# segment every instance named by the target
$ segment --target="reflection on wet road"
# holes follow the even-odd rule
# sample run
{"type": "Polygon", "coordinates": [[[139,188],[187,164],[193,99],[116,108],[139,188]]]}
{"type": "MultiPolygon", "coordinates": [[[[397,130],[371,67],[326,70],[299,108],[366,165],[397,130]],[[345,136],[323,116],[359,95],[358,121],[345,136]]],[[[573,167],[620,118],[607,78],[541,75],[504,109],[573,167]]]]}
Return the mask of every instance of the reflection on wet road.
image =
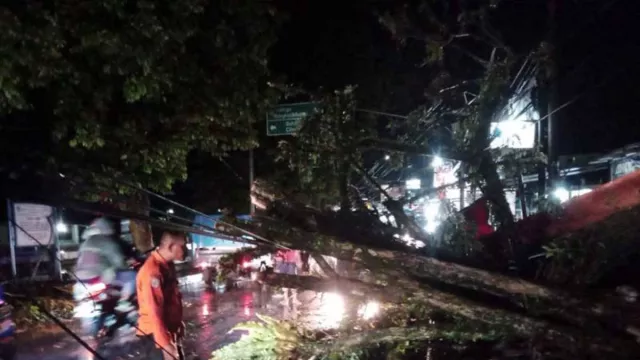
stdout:
{"type": "Polygon", "coordinates": [[[239,340],[243,333],[239,332],[228,333],[234,326],[241,322],[255,319],[255,312],[274,315],[277,311],[278,306],[264,296],[263,292],[255,286],[238,289],[221,294],[196,286],[183,290],[185,309],[185,317],[187,325],[188,334],[184,342],[185,349],[189,349],[203,359],[209,358],[213,350],[230,343],[239,340]]]}
{"type": "MultiPolygon", "coordinates": [[[[283,313],[281,308],[267,290],[260,289],[254,284],[220,294],[208,289],[197,283],[183,285],[184,316],[187,329],[187,334],[183,346],[188,357],[196,355],[201,359],[209,359],[212,351],[220,347],[238,340],[244,334],[240,332],[229,333],[230,329],[238,323],[249,320],[255,320],[255,312],[276,316],[283,313]]],[[[82,349],[68,334],[58,333],[49,338],[33,343],[20,343],[17,359],[24,360],[66,360],[77,359],[82,349]]],[[[104,349],[100,349],[99,353],[107,359],[123,359],[144,358],[138,349],[137,342],[133,329],[118,334],[104,349]]],[[[70,325],[77,332],[77,326],[70,325]]]]}
{"type": "MultiPolygon", "coordinates": [[[[257,320],[256,313],[267,315],[277,318],[295,318],[299,325],[311,328],[328,328],[337,326],[342,320],[345,312],[345,299],[337,293],[329,293],[321,294],[308,291],[296,293],[297,301],[287,300],[282,290],[275,291],[267,286],[261,286],[254,282],[246,281],[245,286],[223,293],[218,293],[203,286],[201,280],[182,284],[186,336],[183,343],[183,348],[188,358],[209,359],[213,350],[238,340],[246,334],[240,331],[229,332],[236,324],[249,320],[257,320]]],[[[27,343],[19,344],[18,360],[60,360],[77,359],[82,350],[81,346],[67,334],[58,333],[49,339],[42,340],[37,343],[27,343]]],[[[133,329],[122,331],[99,352],[105,358],[110,360],[123,359],[144,358],[133,329]]],[[[375,303],[370,303],[361,309],[361,316],[366,319],[380,307],[375,303]]],[[[79,330],[71,324],[74,331],[79,330]]]]}

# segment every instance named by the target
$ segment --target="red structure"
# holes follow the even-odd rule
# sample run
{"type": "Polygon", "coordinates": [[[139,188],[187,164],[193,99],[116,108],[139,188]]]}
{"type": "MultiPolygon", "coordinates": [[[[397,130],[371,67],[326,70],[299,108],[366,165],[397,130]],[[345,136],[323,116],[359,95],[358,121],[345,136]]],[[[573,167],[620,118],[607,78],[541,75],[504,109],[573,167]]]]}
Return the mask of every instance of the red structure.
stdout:
{"type": "Polygon", "coordinates": [[[640,171],[636,171],[624,176],[623,176],[601,186],[586,194],[571,199],[565,203],[560,217],[552,221],[546,231],[546,235],[550,236],[554,236],[581,229],[591,224],[601,221],[614,214],[634,207],[640,205],[640,171]]]}
{"type": "MultiPolygon", "coordinates": [[[[516,241],[527,244],[534,244],[549,238],[576,231],[603,220],[618,212],[627,210],[640,205],[640,171],[636,171],[598,187],[586,194],[571,199],[563,204],[561,212],[555,216],[545,213],[539,213],[528,217],[516,223],[516,241]]],[[[466,219],[476,224],[478,229],[476,238],[487,243],[501,242],[504,240],[500,233],[494,233],[488,221],[487,200],[480,199],[462,211],[466,219]]]]}
{"type": "Polygon", "coordinates": [[[473,223],[476,227],[476,239],[492,234],[494,230],[489,223],[489,212],[487,199],[481,198],[462,210],[463,215],[467,221],[473,223]]]}

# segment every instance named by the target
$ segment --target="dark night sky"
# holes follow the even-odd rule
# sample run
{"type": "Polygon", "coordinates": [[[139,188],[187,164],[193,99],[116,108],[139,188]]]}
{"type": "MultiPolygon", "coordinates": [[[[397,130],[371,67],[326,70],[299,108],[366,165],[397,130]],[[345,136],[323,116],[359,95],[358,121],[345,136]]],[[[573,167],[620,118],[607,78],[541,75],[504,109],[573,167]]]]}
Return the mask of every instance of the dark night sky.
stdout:
{"type": "Polygon", "coordinates": [[[592,10],[583,17],[588,20],[574,31],[570,22],[571,13],[567,14],[567,22],[563,24],[565,41],[560,45],[563,56],[564,79],[561,83],[562,102],[569,101],[576,96],[581,96],[579,100],[573,103],[560,113],[559,145],[564,153],[598,152],[615,148],[630,143],[640,141],[640,118],[636,109],[640,97],[638,64],[640,64],[640,33],[637,25],[640,13],[640,2],[632,0],[603,0],[587,7],[592,10]]]}
{"type": "MultiPolygon", "coordinates": [[[[274,73],[287,76],[289,82],[304,85],[309,91],[322,87],[329,89],[341,88],[349,84],[359,84],[360,107],[402,114],[406,114],[424,101],[423,93],[431,73],[419,67],[421,49],[401,47],[379,24],[374,9],[396,3],[392,1],[349,0],[341,3],[318,0],[279,0],[278,5],[291,16],[282,29],[271,60],[274,73]]],[[[640,0],[556,0],[560,5],[558,40],[560,44],[560,104],[577,99],[558,113],[557,145],[562,155],[606,151],[640,140],[640,123],[637,109],[640,98],[639,79],[640,42],[637,24],[640,20],[640,0]]],[[[233,154],[223,162],[203,156],[191,156],[188,183],[175,186],[176,198],[188,204],[201,204],[207,212],[229,204],[242,212],[241,206],[247,206],[248,164],[246,152],[233,154]]],[[[546,0],[502,0],[509,8],[503,16],[502,25],[508,29],[507,38],[512,44],[524,39],[530,42],[540,37],[546,26],[546,0]]],[[[256,152],[256,176],[265,174],[273,170],[273,156],[269,154],[277,139],[269,139],[263,134],[260,147],[256,152]]]]}
{"type": "MultiPolygon", "coordinates": [[[[640,98],[637,64],[640,64],[640,38],[637,25],[640,13],[640,2],[632,0],[556,0],[559,7],[557,40],[560,54],[560,104],[580,97],[557,114],[557,145],[562,154],[604,151],[640,140],[640,128],[635,104],[640,98]]],[[[353,0],[337,6],[329,1],[300,1],[289,2],[287,10],[291,12],[291,19],[284,28],[273,58],[274,70],[287,75],[291,81],[306,84],[310,89],[321,86],[332,88],[357,83],[362,91],[388,92],[383,102],[377,99],[366,105],[383,107],[387,111],[408,112],[420,102],[424,86],[428,81],[428,75],[418,69],[415,55],[399,48],[376,21],[373,2],[353,0]]],[[[524,39],[529,43],[545,31],[547,22],[546,11],[547,0],[504,0],[507,8],[503,27],[508,29],[504,36],[516,45],[524,39]]]]}
{"type": "MultiPolygon", "coordinates": [[[[558,21],[559,29],[557,37],[560,55],[560,92],[559,105],[579,97],[557,114],[557,146],[560,154],[571,154],[606,151],[640,140],[640,124],[636,109],[640,94],[637,84],[639,76],[636,64],[640,64],[640,52],[636,24],[640,18],[640,0],[556,0],[560,4],[558,21]]],[[[407,113],[423,102],[424,89],[430,78],[430,74],[417,66],[421,59],[421,50],[399,46],[379,24],[375,15],[376,8],[394,3],[351,0],[340,4],[318,0],[280,1],[281,10],[288,12],[290,17],[281,31],[278,43],[273,51],[272,68],[276,74],[285,75],[290,83],[301,84],[311,90],[319,88],[334,89],[357,83],[361,107],[403,114],[407,113]]],[[[505,34],[506,40],[517,47],[524,41],[531,43],[545,34],[547,22],[547,0],[505,0],[506,8],[501,19],[501,26],[509,30],[505,34]]],[[[190,167],[201,172],[200,181],[195,173],[190,174],[193,183],[200,187],[203,179],[214,188],[238,188],[234,193],[245,192],[248,185],[247,154],[233,154],[224,165],[219,160],[199,161],[190,167]],[[210,177],[210,173],[216,173],[215,180],[210,177]]],[[[256,175],[270,172],[273,165],[269,150],[277,141],[263,136],[260,149],[256,150],[256,175]]],[[[221,199],[229,194],[217,193],[215,197],[221,199]]],[[[236,198],[243,199],[243,195],[236,193],[236,198]]],[[[203,195],[209,195],[215,190],[209,190],[203,195]]]]}

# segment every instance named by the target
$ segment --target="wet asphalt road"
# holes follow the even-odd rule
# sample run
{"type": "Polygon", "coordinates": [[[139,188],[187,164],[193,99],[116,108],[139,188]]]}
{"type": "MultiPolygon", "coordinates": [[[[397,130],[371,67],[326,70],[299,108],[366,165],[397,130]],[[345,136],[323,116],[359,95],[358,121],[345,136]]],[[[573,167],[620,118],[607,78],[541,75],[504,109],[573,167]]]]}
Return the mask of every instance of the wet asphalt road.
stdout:
{"type": "MultiPolygon", "coordinates": [[[[282,299],[278,294],[271,296],[269,290],[261,289],[254,283],[220,294],[206,289],[199,283],[183,285],[184,314],[187,332],[183,345],[187,358],[209,359],[213,350],[238,340],[243,334],[239,332],[228,333],[230,329],[238,323],[248,320],[254,320],[256,312],[273,316],[282,315],[283,308],[279,303],[282,299]]],[[[82,347],[68,334],[58,332],[35,343],[19,343],[16,360],[65,360],[78,359],[82,351],[82,347]]],[[[112,341],[98,352],[108,360],[144,358],[140,351],[134,329],[129,329],[120,332],[112,341]]],[[[78,330],[77,324],[73,321],[69,326],[74,330],[78,330]]]]}

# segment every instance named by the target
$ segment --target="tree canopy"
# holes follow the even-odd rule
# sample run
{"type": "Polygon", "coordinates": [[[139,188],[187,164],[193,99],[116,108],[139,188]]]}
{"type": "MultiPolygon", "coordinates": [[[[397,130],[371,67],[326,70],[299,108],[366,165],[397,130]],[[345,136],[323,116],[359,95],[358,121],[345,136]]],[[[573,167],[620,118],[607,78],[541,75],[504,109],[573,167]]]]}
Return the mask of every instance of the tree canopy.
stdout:
{"type": "MultiPolygon", "coordinates": [[[[538,120],[529,116],[538,104],[534,101],[532,81],[545,80],[548,49],[541,36],[527,46],[514,47],[504,40],[497,27],[501,1],[466,2],[453,10],[450,2],[428,1],[406,3],[381,16],[381,22],[402,42],[421,43],[427,51],[424,64],[435,74],[425,85],[425,103],[402,120],[389,121],[396,131],[380,131],[377,122],[356,122],[358,88],[351,87],[317,99],[318,110],[304,122],[296,137],[282,141],[282,158],[298,177],[298,184],[259,180],[255,182],[251,196],[260,211],[252,222],[237,225],[255,236],[285,247],[310,252],[323,271],[317,276],[274,275],[271,280],[274,285],[349,295],[359,305],[372,298],[385,303],[387,311],[380,320],[352,322],[358,305],[350,307],[343,323],[335,332],[314,332],[265,317],[259,322],[240,325],[238,329],[250,329],[252,335],[214,353],[214,359],[247,358],[287,358],[339,359],[404,358],[409,350],[428,358],[429,349],[439,347],[468,349],[476,342],[488,345],[481,353],[488,358],[526,358],[540,354],[556,358],[582,358],[590,356],[613,356],[632,359],[637,353],[632,320],[621,318],[614,302],[586,299],[582,293],[558,289],[546,270],[557,275],[594,266],[600,277],[609,270],[602,267],[609,255],[592,253],[586,234],[598,226],[570,236],[577,241],[544,239],[533,246],[520,246],[527,235],[518,233],[504,189],[518,186],[511,178],[544,160],[536,149],[525,151],[493,147],[492,124],[507,119],[538,120]],[[466,251],[471,245],[456,253],[437,253],[415,248],[401,240],[404,236],[425,242],[429,251],[439,245],[405,209],[412,196],[396,199],[388,194],[362,160],[368,150],[384,151],[399,157],[417,153],[429,159],[437,155],[462,163],[459,178],[477,187],[490,205],[500,235],[490,239],[501,250],[495,253],[484,241],[472,252],[466,251]],[[510,265],[518,251],[544,275],[533,275],[510,265]],[[332,256],[351,265],[350,270],[340,271],[323,262],[321,255],[332,256]],[[451,131],[450,143],[431,143],[430,136],[436,128],[451,131]],[[354,189],[368,188],[369,201],[383,193],[384,202],[371,208],[354,189]],[[340,211],[317,205],[318,192],[340,207],[340,211]],[[392,215],[396,222],[385,221],[379,210],[392,215]],[[543,249],[541,243],[553,244],[543,249]]],[[[469,224],[452,213],[453,230],[449,236],[470,243],[469,224]]],[[[438,189],[429,189],[413,197],[426,196],[438,189]]],[[[628,222],[633,214],[622,216],[628,222]]],[[[621,257],[624,251],[612,250],[621,257]]]]}
{"type": "Polygon", "coordinates": [[[32,1],[16,2],[0,7],[0,85],[0,108],[4,163],[53,171],[69,176],[78,176],[97,187],[128,192],[119,180],[163,192],[169,191],[175,181],[185,179],[187,175],[187,155],[194,149],[220,155],[236,149],[247,149],[257,146],[252,126],[279,94],[268,85],[271,78],[267,59],[268,51],[274,42],[279,17],[267,4],[251,1],[135,1],[105,0],[92,2],[74,1],[32,1]]]}

